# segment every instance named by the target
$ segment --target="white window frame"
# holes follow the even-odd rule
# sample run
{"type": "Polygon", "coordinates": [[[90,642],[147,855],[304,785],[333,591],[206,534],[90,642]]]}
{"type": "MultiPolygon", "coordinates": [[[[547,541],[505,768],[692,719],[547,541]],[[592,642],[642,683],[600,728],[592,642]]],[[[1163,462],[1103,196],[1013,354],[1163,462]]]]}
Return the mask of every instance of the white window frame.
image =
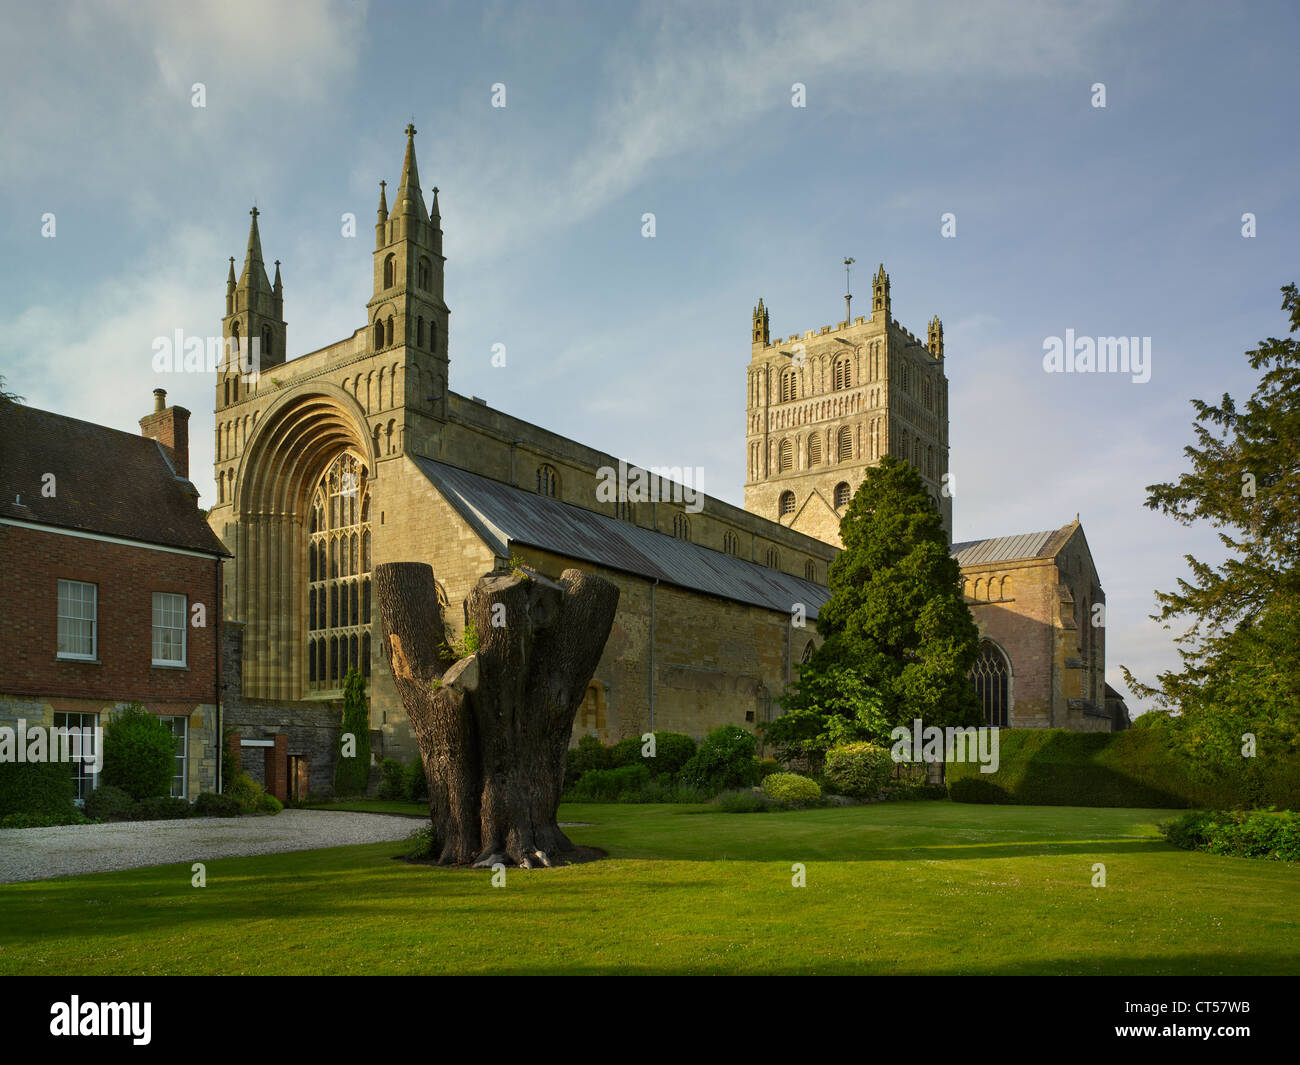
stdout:
{"type": "Polygon", "coordinates": [[[173,774],[170,793],[173,798],[188,799],[188,775],[189,761],[188,752],[189,742],[188,717],[183,715],[175,715],[166,717],[175,740],[179,741],[179,747],[174,759],[179,765],[179,771],[173,774]],[[180,792],[176,790],[177,777],[180,781],[180,792]]]}
{"type": "MultiPolygon", "coordinates": [[[[54,728],[67,728],[70,734],[77,731],[81,734],[80,749],[85,755],[95,756],[95,731],[100,725],[99,715],[94,713],[56,712],[53,719],[54,728]]],[[[74,798],[74,804],[81,808],[89,796],[98,786],[98,773],[92,771],[93,761],[71,762],[76,794],[74,798]]],[[[72,742],[70,737],[68,749],[72,749],[72,742]]]]}
{"type": "MultiPolygon", "coordinates": [[[[82,661],[96,661],[98,650],[98,626],[97,622],[98,586],[93,583],[59,578],[56,599],[56,657],[60,659],[82,661]],[[89,621],[91,650],[89,654],[67,651],[59,649],[59,629],[65,620],[80,623],[89,621]],[[64,598],[63,591],[65,585],[91,589],[91,612],[90,617],[63,615],[62,608],[64,598]]],[[[81,601],[84,607],[84,596],[81,601]]]]}
{"type": "Polygon", "coordinates": [[[151,637],[151,656],[153,656],[154,638],[160,628],[166,631],[176,631],[173,626],[161,626],[158,621],[161,597],[181,601],[181,623],[179,629],[181,636],[180,660],[152,657],[152,666],[183,667],[187,665],[187,638],[188,600],[187,596],[175,593],[161,592],[152,592],[151,637]]]}

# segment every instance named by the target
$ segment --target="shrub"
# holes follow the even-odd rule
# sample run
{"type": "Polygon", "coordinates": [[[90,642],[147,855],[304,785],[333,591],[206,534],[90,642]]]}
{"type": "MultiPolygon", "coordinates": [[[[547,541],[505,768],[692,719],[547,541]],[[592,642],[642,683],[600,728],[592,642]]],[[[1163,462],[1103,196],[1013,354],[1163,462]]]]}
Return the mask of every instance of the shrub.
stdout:
{"type": "Polygon", "coordinates": [[[58,827],[66,825],[90,823],[89,819],[80,811],[70,806],[68,812],[61,814],[29,813],[11,813],[0,817],[0,829],[16,829],[58,827]]]}
{"type": "Polygon", "coordinates": [[[1161,826],[1161,832],[1171,844],[1186,849],[1195,849],[1221,855],[1300,862],[1300,814],[1287,811],[1194,811],[1161,826]]]}
{"type": "Polygon", "coordinates": [[[400,800],[405,798],[406,792],[406,768],[397,759],[387,758],[380,763],[380,782],[378,792],[378,798],[386,800],[400,800]]]}
{"type": "Polygon", "coordinates": [[[403,855],[408,859],[414,860],[432,858],[435,844],[434,827],[431,823],[423,826],[411,834],[405,841],[403,855]]]}
{"type": "Polygon", "coordinates": [[[830,790],[840,794],[860,798],[875,798],[888,782],[892,773],[893,761],[887,749],[865,742],[859,742],[831,748],[826,754],[824,775],[830,790]]]}
{"type": "Polygon", "coordinates": [[[339,753],[336,760],[334,784],[336,797],[342,798],[364,795],[367,786],[371,762],[369,730],[369,717],[366,700],[364,679],[356,669],[349,669],[344,686],[344,706],[340,731],[339,753]],[[352,754],[346,757],[344,751],[348,736],[352,737],[352,754]]]}
{"type": "Polygon", "coordinates": [[[601,770],[611,768],[608,749],[595,736],[585,735],[580,738],[576,747],[568,750],[566,756],[565,789],[571,789],[586,772],[594,769],[601,770]]]}
{"type": "Polygon", "coordinates": [[[780,767],[779,763],[776,758],[768,757],[760,760],[759,765],[759,772],[760,780],[778,771],[780,767]]]}
{"type": "Polygon", "coordinates": [[[84,810],[87,816],[97,821],[110,822],[133,820],[135,801],[125,790],[108,784],[102,784],[86,798],[84,810]]]}
{"type": "Polygon", "coordinates": [[[417,753],[415,759],[406,767],[405,788],[406,798],[414,802],[425,801],[429,800],[429,791],[421,754],[417,753]]]}
{"type": "Polygon", "coordinates": [[[713,801],[720,811],[730,813],[748,813],[765,812],[779,807],[780,804],[764,793],[750,789],[723,792],[713,801]]]}
{"type": "Polygon", "coordinates": [[[591,770],[583,774],[574,788],[570,798],[575,801],[602,802],[618,801],[624,793],[641,791],[649,785],[651,777],[648,770],[642,764],[607,770],[591,770]]]}
{"type": "Polygon", "coordinates": [[[283,811],[283,804],[273,795],[268,793],[264,793],[259,804],[259,812],[273,816],[283,811]]]}
{"type": "Polygon", "coordinates": [[[814,804],[821,800],[821,790],[815,781],[797,774],[787,773],[774,773],[765,778],[762,785],[763,792],[774,800],[788,806],[800,806],[814,804]]]}
{"type": "Polygon", "coordinates": [[[103,735],[103,763],[99,783],[121,788],[135,800],[168,795],[175,770],[176,742],[170,729],[156,716],[147,712],[139,703],[132,703],[106,724],[103,735]]]}
{"type": "Polygon", "coordinates": [[[757,740],[753,733],[734,725],[730,725],[711,731],[695,753],[681,770],[681,781],[688,786],[712,794],[725,790],[752,786],[758,782],[759,771],[755,753],[757,740]]]}
{"type": "Polygon", "coordinates": [[[241,808],[237,799],[230,795],[205,792],[197,796],[194,806],[195,815],[207,817],[229,817],[240,816],[241,808]]]}
{"type": "Polygon", "coordinates": [[[132,807],[130,820],[137,821],[182,819],[191,815],[191,807],[185,799],[166,796],[155,796],[140,801],[132,807]]]}
{"type": "Polygon", "coordinates": [[[27,814],[60,818],[76,809],[73,802],[75,791],[70,764],[57,762],[22,762],[0,761],[0,817],[12,814],[27,814]]]}
{"type": "Polygon", "coordinates": [[[257,811],[260,807],[264,791],[263,787],[246,774],[240,773],[234,779],[226,794],[236,802],[241,813],[252,813],[257,811]]]}
{"type": "Polygon", "coordinates": [[[638,765],[647,760],[642,757],[642,742],[639,737],[628,737],[619,741],[608,750],[607,768],[615,769],[633,765],[638,765]]]}
{"type": "Polygon", "coordinates": [[[655,731],[654,735],[655,739],[655,758],[644,760],[653,777],[659,778],[678,774],[695,754],[697,750],[697,744],[690,736],[682,733],[663,731],[655,731]]]}

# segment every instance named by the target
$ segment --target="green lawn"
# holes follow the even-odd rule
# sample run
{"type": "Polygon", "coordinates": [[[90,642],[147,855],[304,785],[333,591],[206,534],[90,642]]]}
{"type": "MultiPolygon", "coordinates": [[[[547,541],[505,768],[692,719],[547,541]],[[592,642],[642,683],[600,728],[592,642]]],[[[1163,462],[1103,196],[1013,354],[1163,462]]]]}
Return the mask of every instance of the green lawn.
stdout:
{"type": "Polygon", "coordinates": [[[427,802],[413,802],[398,800],[363,799],[357,799],[303,804],[305,808],[310,809],[391,814],[418,817],[429,819],[429,807],[427,802]]]}
{"type": "Polygon", "coordinates": [[[1170,811],[965,805],[939,802],[884,804],[777,814],[692,813],[697,807],[574,804],[561,808],[561,820],[596,822],[568,830],[575,841],[608,849],[612,859],[558,870],[508,871],[505,888],[493,888],[488,870],[441,870],[392,860],[400,846],[384,844],[209,862],[206,888],[191,888],[188,864],[0,887],[0,974],[573,972],[1164,974],[1300,973],[1300,867],[1180,851],[1161,842],[1154,828],[1170,811]],[[807,887],[791,887],[792,863],[806,865],[807,887]],[[1108,887],[1091,887],[1096,862],[1105,863],[1108,887]]]}

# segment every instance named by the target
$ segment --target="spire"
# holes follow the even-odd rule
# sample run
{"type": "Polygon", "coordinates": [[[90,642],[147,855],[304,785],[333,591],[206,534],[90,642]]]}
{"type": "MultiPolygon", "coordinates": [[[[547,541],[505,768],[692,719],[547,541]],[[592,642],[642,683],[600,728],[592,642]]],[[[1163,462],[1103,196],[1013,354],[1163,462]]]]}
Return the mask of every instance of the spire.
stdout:
{"type": "Polygon", "coordinates": [[[229,268],[227,280],[227,284],[228,290],[233,290],[236,284],[236,277],[234,269],[235,260],[233,256],[229,258],[229,268]]]}
{"type": "Polygon", "coordinates": [[[439,189],[436,185],[433,190],[432,204],[430,214],[430,219],[435,221],[440,219],[440,212],[438,198],[439,189]]]}
{"type": "Polygon", "coordinates": [[[932,318],[928,328],[928,346],[931,352],[936,358],[943,359],[944,355],[943,326],[937,315],[932,318]]]}
{"type": "Polygon", "coordinates": [[[387,222],[388,216],[388,208],[386,200],[386,181],[380,180],[381,192],[378,210],[378,224],[383,224],[387,222]]]}
{"type": "Polygon", "coordinates": [[[257,220],[260,211],[255,206],[250,210],[251,222],[246,257],[243,272],[243,277],[251,287],[269,288],[270,282],[266,275],[257,220]]]}
{"type": "Polygon", "coordinates": [[[769,314],[761,297],[753,312],[753,344],[770,345],[769,322],[769,314]]]}
{"type": "Polygon", "coordinates": [[[283,318],[283,288],[280,270],[280,260],[275,260],[275,274],[272,291],[272,298],[273,314],[278,318],[283,318]]]}
{"type": "Polygon", "coordinates": [[[414,136],[417,132],[413,124],[406,127],[407,143],[400,185],[395,202],[394,210],[396,214],[413,216],[422,221],[428,221],[429,217],[425,207],[419,187],[419,181],[414,146],[414,136]]]}

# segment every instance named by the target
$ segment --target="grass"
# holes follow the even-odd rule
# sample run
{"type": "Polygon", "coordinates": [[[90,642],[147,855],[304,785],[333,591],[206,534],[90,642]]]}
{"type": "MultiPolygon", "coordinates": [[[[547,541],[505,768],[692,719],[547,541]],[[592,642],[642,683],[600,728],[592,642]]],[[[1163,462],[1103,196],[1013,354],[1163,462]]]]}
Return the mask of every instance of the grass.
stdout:
{"type": "Polygon", "coordinates": [[[1151,810],[970,805],[920,802],[747,815],[701,812],[701,807],[584,804],[561,808],[561,819],[595,823],[567,830],[574,841],[607,849],[611,860],[555,870],[508,871],[505,888],[493,888],[489,871],[445,870],[393,861],[401,845],[391,843],[208,862],[206,888],[192,888],[188,864],[0,886],[0,973],[130,974],[505,973],[794,973],[1221,974],[1300,973],[1300,866],[1179,851],[1159,839],[1155,825],[1170,812],[1151,810]],[[806,866],[807,887],[791,887],[792,864],[806,866]],[[1107,887],[1092,887],[1094,863],[1105,863],[1107,887]]]}
{"type": "Polygon", "coordinates": [[[429,816],[429,806],[427,802],[413,802],[401,800],[389,800],[358,798],[358,799],[309,803],[302,804],[302,808],[311,809],[377,813],[419,817],[427,820],[429,816]]]}

